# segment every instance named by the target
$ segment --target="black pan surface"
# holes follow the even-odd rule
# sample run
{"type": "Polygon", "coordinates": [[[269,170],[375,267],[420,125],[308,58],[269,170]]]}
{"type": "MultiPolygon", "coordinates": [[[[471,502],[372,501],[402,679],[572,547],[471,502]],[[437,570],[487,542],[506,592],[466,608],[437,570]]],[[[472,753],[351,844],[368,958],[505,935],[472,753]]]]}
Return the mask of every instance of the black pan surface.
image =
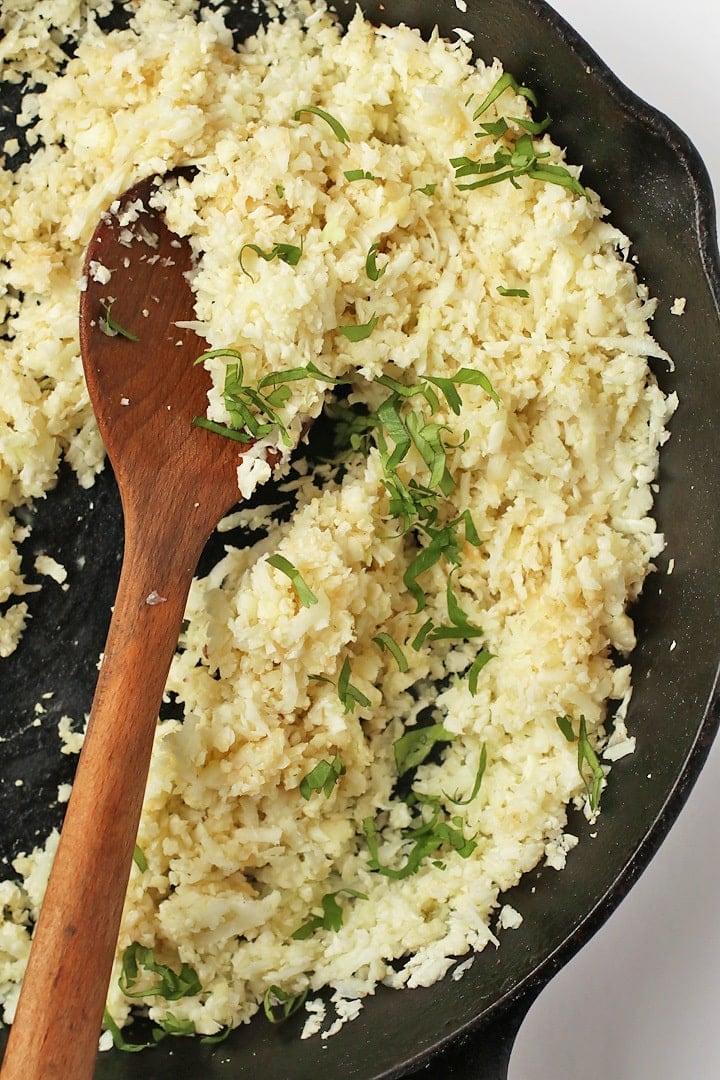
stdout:
{"type": "MultiPolygon", "coordinates": [[[[660,302],[654,334],[677,361],[674,373],[659,363],[655,371],[664,390],[677,390],[681,402],[662,460],[657,516],[669,544],[634,611],[639,641],[629,722],[638,739],[637,752],[616,766],[593,841],[581,815],[571,825],[582,837],[563,874],[538,870],[507,897],[525,918],[520,930],[505,936],[498,952],[486,950],[460,982],[447,980],[425,991],[379,992],[366,1002],[359,1018],[331,1039],[299,1041],[300,1019],[275,1027],[259,1019],[213,1048],[192,1040],[170,1040],[139,1056],[112,1052],[99,1056],[98,1080],[121,1080],[138,1074],[155,1080],[265,1076],[270,1080],[306,1080],[319,1075],[350,1080],[387,1080],[420,1071],[427,1076],[483,1077],[504,1076],[511,1039],[529,1002],[552,975],[607,917],[648,862],[678,812],[704,760],[720,720],[718,691],[720,528],[720,441],[716,419],[720,393],[720,276],[711,188],[705,169],[685,135],[622,87],[587,45],[542,0],[469,0],[463,15],[452,0],[363,0],[360,5],[373,21],[408,22],[428,35],[436,24],[448,37],[459,24],[474,33],[473,49],[488,60],[497,55],[522,82],[533,87],[554,118],[553,135],[575,161],[585,162],[584,179],[601,193],[615,223],[630,235],[643,279],[660,302]],[[675,296],[693,298],[682,320],[668,315],[675,296]],[[691,643],[690,649],[671,651],[672,641],[691,643]],[[669,558],[676,560],[674,574],[665,575],[669,558]]],[[[37,843],[62,819],[56,786],[72,776],[73,759],[60,756],[56,728],[61,714],[80,717],[88,710],[121,558],[121,515],[109,469],[90,492],[81,492],[65,469],[56,490],[31,512],[36,524],[25,555],[30,566],[36,553],[46,550],[70,569],[70,591],[47,588],[31,599],[32,621],[19,652],[0,664],[0,735],[3,739],[0,790],[0,856],[7,859],[37,843]],[[48,693],[41,726],[33,726],[35,703],[48,693]]],[[[241,35],[252,31],[258,20],[246,3],[231,5],[241,35]]],[[[337,8],[346,19],[355,4],[341,0],[337,8]]],[[[3,102],[12,105],[11,89],[2,87],[3,102]]]]}

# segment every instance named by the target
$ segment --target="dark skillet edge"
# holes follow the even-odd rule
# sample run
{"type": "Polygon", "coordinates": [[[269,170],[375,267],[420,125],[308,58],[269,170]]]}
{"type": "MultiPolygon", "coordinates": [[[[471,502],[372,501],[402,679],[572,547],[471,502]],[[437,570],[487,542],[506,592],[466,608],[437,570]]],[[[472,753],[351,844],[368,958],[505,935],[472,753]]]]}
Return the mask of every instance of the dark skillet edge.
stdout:
{"type": "Polygon", "coordinates": [[[688,135],[667,115],[643,99],[621,80],[585,39],[553,8],[544,0],[525,0],[529,9],[563,39],[563,43],[595,74],[621,109],[658,136],[678,156],[684,167],[693,196],[698,246],[704,270],[717,313],[720,320],[720,249],[718,245],[718,219],[712,183],[708,170],[697,148],[688,135]]]}
{"type": "MultiPolygon", "coordinates": [[[[556,973],[571,960],[606,922],[644,872],[680,814],[704,766],[720,726],[720,657],[696,736],[669,795],[630,858],[603,895],[561,943],[541,964],[492,1005],[482,1017],[458,1030],[429,1052],[386,1074],[387,1080],[412,1076],[432,1078],[440,1074],[448,1080],[506,1080],[514,1042],[529,1009],[556,973]]],[[[669,117],[630,89],[576,30],[544,0],[524,0],[535,16],[561,37],[568,49],[592,71],[622,111],[659,137],[682,163],[693,199],[697,248],[717,316],[720,322],[720,255],[716,204],[710,175],[701,155],[689,136],[669,117]]]]}

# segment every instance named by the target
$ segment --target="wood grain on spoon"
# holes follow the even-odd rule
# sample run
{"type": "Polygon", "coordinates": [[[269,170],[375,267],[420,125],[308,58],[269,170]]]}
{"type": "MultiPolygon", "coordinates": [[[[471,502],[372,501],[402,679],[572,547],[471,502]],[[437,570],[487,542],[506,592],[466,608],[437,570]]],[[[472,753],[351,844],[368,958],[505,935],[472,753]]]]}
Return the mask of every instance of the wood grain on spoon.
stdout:
{"type": "MultiPolygon", "coordinates": [[[[108,214],[93,236],[86,256],[87,287],[80,306],[81,348],[90,395],[120,490],[125,522],[125,551],[117,597],[83,749],[3,1065],[2,1080],[85,1080],[93,1075],[99,1035],[145,787],[157,714],[194,570],[209,533],[238,498],[236,471],[242,446],[192,425],[192,417],[206,412],[207,373],[193,362],[206,346],[191,330],[179,330],[175,323],[193,318],[192,294],[184,273],[192,266],[189,245],[168,231],[159,214],[144,211],[132,228],[135,237],[128,245],[116,213],[108,214]],[[103,332],[104,303],[113,296],[111,319],[138,336],[137,342],[103,332]],[[112,271],[109,283],[100,284],[94,262],[112,271]]],[[[121,198],[123,208],[138,199],[145,204],[154,182],[147,180],[121,198]]]]}

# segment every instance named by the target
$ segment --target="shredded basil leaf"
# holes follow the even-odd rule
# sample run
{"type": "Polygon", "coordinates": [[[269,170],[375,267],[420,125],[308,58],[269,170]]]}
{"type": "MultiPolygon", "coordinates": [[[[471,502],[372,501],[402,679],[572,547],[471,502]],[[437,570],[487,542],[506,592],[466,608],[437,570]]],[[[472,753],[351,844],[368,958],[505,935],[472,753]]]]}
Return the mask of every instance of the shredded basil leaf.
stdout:
{"type": "Polygon", "coordinates": [[[538,103],[536,97],[533,91],[526,87],[519,85],[511,73],[505,72],[496,82],[486,97],[473,113],[473,120],[477,120],[497,99],[506,89],[511,88],[517,95],[525,97],[528,100],[536,107],[538,103]]]}
{"type": "Polygon", "coordinates": [[[141,873],[144,873],[148,868],[147,860],[140,846],[136,843],[134,847],[133,857],[133,861],[141,873]]]}
{"type": "Polygon", "coordinates": [[[132,998],[145,998],[157,995],[169,1001],[199,994],[202,990],[197,974],[190,965],[183,963],[180,972],[176,972],[168,966],[156,961],[152,949],[134,942],[124,950],[120,975],[118,985],[125,996],[132,998]],[[156,981],[146,989],[136,989],[136,985],[141,976],[141,969],[158,977],[156,981]]]}
{"type": "Polygon", "coordinates": [[[277,259],[293,267],[298,265],[303,252],[302,241],[299,246],[287,243],[276,243],[269,251],[265,251],[255,243],[247,243],[243,245],[238,256],[240,267],[243,273],[253,281],[255,280],[243,263],[243,255],[246,249],[250,249],[262,259],[267,262],[277,259]]]}
{"type": "Polygon", "coordinates": [[[296,111],[293,118],[297,121],[305,113],[313,114],[319,117],[327,123],[341,143],[345,143],[350,142],[350,137],[342,124],[329,113],[321,108],[316,106],[307,106],[296,111]]]}
{"type": "Polygon", "coordinates": [[[113,302],[101,301],[101,304],[105,312],[105,316],[100,318],[99,323],[100,330],[109,337],[121,336],[132,342],[137,342],[140,338],[135,334],[121,325],[112,317],[110,313],[113,302]]]}
{"type": "Polygon", "coordinates": [[[365,266],[366,273],[369,279],[376,282],[384,275],[387,269],[387,265],[377,268],[376,255],[378,251],[378,243],[373,243],[369,249],[366,257],[365,266]]]}
{"type": "Polygon", "coordinates": [[[432,196],[435,192],[437,185],[436,183],[429,183],[425,185],[416,189],[415,190],[427,196],[432,196]]]}
{"type": "Polygon", "coordinates": [[[338,679],[337,688],[338,696],[344,708],[345,713],[354,711],[356,704],[365,707],[370,706],[370,700],[356,687],[350,681],[351,672],[349,659],[346,656],[338,679]]]}
{"type": "Polygon", "coordinates": [[[111,1032],[114,1047],[119,1050],[132,1053],[137,1052],[153,1047],[156,1042],[138,1043],[129,1043],[123,1037],[120,1029],[113,1019],[106,1007],[103,1014],[103,1023],[106,1029],[111,1032]]]}
{"type": "Polygon", "coordinates": [[[369,320],[363,324],[346,325],[338,327],[339,331],[351,342],[358,342],[367,339],[375,328],[378,322],[378,316],[373,314],[369,320]]]}
{"type": "Polygon", "coordinates": [[[529,293],[526,289],[520,288],[506,288],[502,286],[497,286],[497,292],[504,297],[514,297],[529,298],[529,293]]]}
{"type": "Polygon", "coordinates": [[[599,808],[601,790],[605,775],[596,753],[589,740],[587,733],[586,720],[584,715],[580,715],[578,735],[574,733],[572,718],[567,715],[556,717],[556,721],[565,738],[570,742],[578,742],[578,770],[585,785],[588,798],[588,805],[593,812],[599,808]]]}
{"type": "Polygon", "coordinates": [[[439,819],[441,811],[437,807],[431,819],[416,828],[404,830],[403,835],[414,842],[404,865],[398,869],[385,866],[380,863],[376,829],[372,818],[363,819],[363,828],[370,855],[369,868],[378,872],[382,875],[395,880],[407,878],[417,872],[424,859],[433,855],[444,846],[449,846],[463,858],[468,858],[477,846],[475,841],[464,836],[462,829],[439,819]]]}
{"type": "Polygon", "coordinates": [[[452,741],[456,736],[447,730],[442,724],[435,724],[424,727],[409,729],[394,744],[394,755],[398,776],[402,776],[407,772],[421,764],[428,756],[437,743],[452,741]]]}
{"type": "Polygon", "coordinates": [[[305,800],[309,800],[313,792],[322,791],[325,797],[329,797],[337,782],[346,770],[340,756],[336,754],[332,762],[322,760],[301,780],[299,788],[301,795],[305,800]]]}
{"type": "Polygon", "coordinates": [[[407,659],[402,649],[392,637],[387,632],[381,632],[372,639],[376,643],[381,650],[387,649],[393,656],[401,672],[407,672],[409,667],[407,659]]]}
{"type": "Polygon", "coordinates": [[[479,652],[468,670],[468,688],[470,693],[474,696],[477,692],[479,674],[489,661],[494,658],[494,654],[484,649],[479,652]]]}
{"type": "Polygon", "coordinates": [[[272,984],[264,995],[263,1004],[264,1012],[267,1019],[274,1024],[283,1022],[301,1008],[305,1001],[309,991],[309,986],[300,994],[293,995],[272,984]]]}
{"type": "Polygon", "coordinates": [[[292,563],[279,554],[274,554],[267,558],[268,564],[272,566],[284,574],[289,578],[294,589],[302,605],[306,607],[310,607],[319,602],[318,599],[310,589],[300,573],[292,563]]]}
{"type": "Polygon", "coordinates": [[[344,172],[344,176],[349,182],[353,182],[363,180],[374,180],[377,178],[371,172],[361,169],[352,169],[344,172]]]}
{"type": "Polygon", "coordinates": [[[343,922],[343,910],[335,898],[343,894],[359,899],[368,900],[367,895],[349,887],[344,887],[334,892],[325,894],[321,901],[323,915],[312,916],[291,935],[294,940],[304,940],[311,936],[318,928],[336,932],[342,928],[343,922]]]}
{"type": "Polygon", "coordinates": [[[483,744],[480,755],[478,767],[476,774],[474,783],[470,795],[464,800],[457,795],[452,797],[444,793],[446,798],[455,805],[466,805],[472,802],[478,794],[480,789],[487,764],[487,749],[486,744],[483,744]]]}
{"type": "MultiPolygon", "coordinates": [[[[164,1034],[175,1036],[192,1036],[196,1034],[195,1022],[190,1019],[185,1019],[177,1018],[173,1013],[169,1012],[163,1018],[155,1021],[164,1034]]],[[[154,1037],[159,1041],[158,1032],[153,1032],[154,1037]]]]}
{"type": "Polygon", "coordinates": [[[427,619],[422,626],[411,643],[412,648],[416,651],[419,651],[433,628],[433,623],[431,619],[427,619]]]}

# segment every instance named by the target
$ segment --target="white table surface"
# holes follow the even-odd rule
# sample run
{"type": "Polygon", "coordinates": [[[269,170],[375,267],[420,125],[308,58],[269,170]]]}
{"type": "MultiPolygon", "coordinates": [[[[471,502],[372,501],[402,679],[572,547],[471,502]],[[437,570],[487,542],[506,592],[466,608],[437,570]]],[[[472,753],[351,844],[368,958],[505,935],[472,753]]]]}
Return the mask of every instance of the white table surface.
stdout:
{"type": "MultiPolygon", "coordinates": [[[[716,744],[685,808],[650,866],[606,924],[540,995],[521,1029],[511,1060],[508,1080],[716,1080],[720,1077],[720,858],[720,742],[716,744]]],[[[720,0],[551,0],[553,7],[565,17],[627,85],[678,123],[696,144],[713,179],[716,199],[720,204],[720,62],[720,0]]]]}

